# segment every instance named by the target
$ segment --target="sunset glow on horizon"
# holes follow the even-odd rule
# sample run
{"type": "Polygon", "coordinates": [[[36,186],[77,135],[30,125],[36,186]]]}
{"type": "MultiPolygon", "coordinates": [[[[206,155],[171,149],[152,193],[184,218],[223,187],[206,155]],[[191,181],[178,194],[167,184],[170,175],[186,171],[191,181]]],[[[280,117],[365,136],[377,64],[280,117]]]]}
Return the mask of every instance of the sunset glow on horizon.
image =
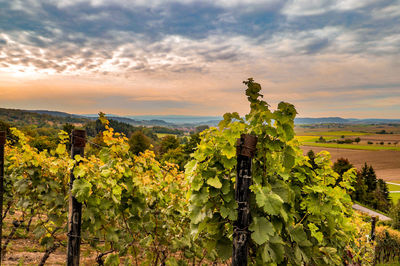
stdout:
{"type": "Polygon", "coordinates": [[[219,116],[226,112],[238,111],[242,115],[249,110],[242,81],[250,77],[262,85],[265,100],[274,108],[281,100],[295,104],[300,117],[392,118],[400,120],[400,1],[343,0],[329,1],[227,0],[205,1],[187,0],[165,1],[157,0],[139,1],[107,0],[0,0],[0,108],[54,110],[77,114],[92,114],[100,112],[121,115],[186,115],[219,116]]]}

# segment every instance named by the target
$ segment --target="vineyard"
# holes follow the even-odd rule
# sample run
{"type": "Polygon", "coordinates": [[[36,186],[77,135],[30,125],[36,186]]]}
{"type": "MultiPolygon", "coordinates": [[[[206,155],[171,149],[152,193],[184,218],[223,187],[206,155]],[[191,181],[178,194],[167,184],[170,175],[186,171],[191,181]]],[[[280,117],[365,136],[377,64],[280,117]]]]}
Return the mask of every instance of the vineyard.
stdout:
{"type": "MultiPolygon", "coordinates": [[[[2,220],[11,219],[13,224],[3,228],[2,259],[6,257],[15,236],[24,232],[32,232],[36,241],[46,249],[39,265],[44,265],[49,257],[59,248],[70,248],[70,241],[77,242],[79,261],[79,243],[87,245],[99,265],[192,265],[231,264],[233,249],[245,244],[249,265],[339,265],[344,264],[367,265],[388,257],[395,261],[398,249],[390,254],[391,246],[383,240],[390,233],[381,228],[378,233],[385,253],[374,254],[374,242],[366,236],[371,231],[370,224],[352,210],[351,194],[355,180],[355,169],[351,169],[341,176],[332,170],[329,153],[323,151],[316,156],[314,165],[304,156],[294,132],[294,119],[297,113],[293,105],[282,101],[273,112],[262,98],[260,85],[250,79],[245,82],[250,111],[244,118],[237,113],[227,113],[217,128],[210,128],[200,134],[201,141],[182,172],[176,164],[157,161],[154,152],[148,150],[138,155],[131,153],[126,135],[113,131],[104,115],[99,118],[106,130],[101,133],[101,143],[88,142],[84,135],[76,135],[72,138],[64,131],[60,131],[58,145],[55,149],[39,151],[28,143],[29,138],[16,128],[12,128],[4,149],[4,183],[2,220]],[[238,141],[244,133],[257,139],[256,151],[246,166],[252,171],[241,173],[237,155],[238,141]],[[248,186],[244,192],[248,197],[246,201],[238,201],[237,183],[240,175],[245,178],[248,186]],[[70,199],[82,210],[80,215],[71,214],[70,199]],[[244,212],[248,218],[248,227],[239,226],[244,212]],[[80,142],[85,151],[74,152],[75,142],[80,142]],[[79,233],[71,229],[75,223],[79,225],[79,233]]],[[[394,240],[393,247],[400,243],[394,240]]]]}

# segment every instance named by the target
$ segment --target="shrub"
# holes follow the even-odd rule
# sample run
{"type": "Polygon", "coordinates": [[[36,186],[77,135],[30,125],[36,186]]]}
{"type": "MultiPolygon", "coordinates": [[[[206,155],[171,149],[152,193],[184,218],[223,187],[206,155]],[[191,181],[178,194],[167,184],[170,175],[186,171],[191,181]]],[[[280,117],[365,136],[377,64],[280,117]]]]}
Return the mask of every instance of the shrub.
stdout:
{"type": "Polygon", "coordinates": [[[400,232],[396,230],[391,229],[387,227],[376,227],[376,237],[375,258],[375,262],[387,263],[390,262],[400,262],[400,256],[399,258],[400,250],[400,232]]]}
{"type": "Polygon", "coordinates": [[[391,216],[393,220],[392,221],[392,227],[395,229],[400,230],[400,201],[398,201],[396,205],[394,207],[391,212],[391,216]]]}

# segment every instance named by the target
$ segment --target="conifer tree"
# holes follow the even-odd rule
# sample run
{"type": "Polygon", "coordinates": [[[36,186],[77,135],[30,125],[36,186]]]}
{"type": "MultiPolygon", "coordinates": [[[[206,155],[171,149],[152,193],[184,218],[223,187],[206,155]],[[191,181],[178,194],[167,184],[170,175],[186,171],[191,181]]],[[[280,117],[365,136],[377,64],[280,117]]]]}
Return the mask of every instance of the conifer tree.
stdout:
{"type": "Polygon", "coordinates": [[[367,193],[371,193],[372,192],[376,189],[377,185],[377,178],[374,170],[372,166],[369,166],[365,163],[364,167],[362,169],[361,174],[363,177],[365,185],[366,183],[367,189],[367,193]]]}

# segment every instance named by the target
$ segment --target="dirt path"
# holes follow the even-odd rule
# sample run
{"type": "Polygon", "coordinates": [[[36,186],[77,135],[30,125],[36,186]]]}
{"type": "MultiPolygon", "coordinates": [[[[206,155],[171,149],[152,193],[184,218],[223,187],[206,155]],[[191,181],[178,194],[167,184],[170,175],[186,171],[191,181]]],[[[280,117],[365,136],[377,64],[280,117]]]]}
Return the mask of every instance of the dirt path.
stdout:
{"type": "Polygon", "coordinates": [[[384,221],[388,221],[392,219],[384,215],[369,209],[358,204],[353,204],[353,209],[354,209],[367,214],[371,216],[375,216],[379,217],[379,220],[384,221]]]}
{"type": "Polygon", "coordinates": [[[386,150],[378,151],[356,150],[333,148],[316,147],[308,146],[303,146],[301,147],[305,155],[311,149],[316,153],[317,153],[323,150],[329,151],[332,157],[332,162],[334,162],[339,158],[343,157],[348,159],[357,169],[361,169],[366,161],[367,165],[372,165],[376,173],[378,178],[384,179],[386,181],[396,181],[400,182],[400,151],[394,151],[386,150]]]}

